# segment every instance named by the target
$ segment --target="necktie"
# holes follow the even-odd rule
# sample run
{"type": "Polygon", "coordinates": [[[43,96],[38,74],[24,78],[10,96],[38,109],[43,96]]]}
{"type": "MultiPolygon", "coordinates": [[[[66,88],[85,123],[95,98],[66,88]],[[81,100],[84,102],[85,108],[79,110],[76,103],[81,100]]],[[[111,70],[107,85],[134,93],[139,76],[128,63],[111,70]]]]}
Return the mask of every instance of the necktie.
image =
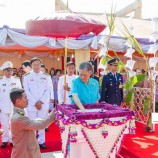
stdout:
{"type": "Polygon", "coordinates": [[[117,80],[116,73],[115,75],[114,73],[114,77],[117,82],[117,80]]]}

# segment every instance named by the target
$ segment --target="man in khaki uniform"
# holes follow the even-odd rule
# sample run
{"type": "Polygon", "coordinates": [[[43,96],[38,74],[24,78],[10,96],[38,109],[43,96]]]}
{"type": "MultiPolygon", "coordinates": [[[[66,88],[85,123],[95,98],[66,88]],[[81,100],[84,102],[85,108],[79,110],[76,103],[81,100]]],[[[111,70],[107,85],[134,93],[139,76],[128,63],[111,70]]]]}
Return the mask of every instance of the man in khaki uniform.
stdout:
{"type": "Polygon", "coordinates": [[[10,96],[12,102],[14,106],[13,109],[13,113],[11,116],[10,123],[11,121],[11,127],[12,139],[13,145],[11,158],[41,158],[41,155],[39,147],[35,134],[35,130],[39,130],[44,129],[49,125],[55,120],[55,114],[53,110],[45,119],[41,119],[31,120],[26,116],[25,115],[24,108],[26,108],[28,104],[28,102],[26,94],[24,90],[16,88],[11,91],[10,96]]]}

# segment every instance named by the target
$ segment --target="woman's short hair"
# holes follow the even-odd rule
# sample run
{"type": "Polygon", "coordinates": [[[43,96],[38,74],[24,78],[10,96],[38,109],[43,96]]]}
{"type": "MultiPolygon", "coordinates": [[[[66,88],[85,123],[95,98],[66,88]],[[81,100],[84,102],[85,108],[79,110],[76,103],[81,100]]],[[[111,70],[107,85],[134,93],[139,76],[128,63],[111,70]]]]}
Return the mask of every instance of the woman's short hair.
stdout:
{"type": "Polygon", "coordinates": [[[93,63],[88,62],[84,62],[80,64],[79,69],[79,70],[83,70],[90,71],[93,75],[94,69],[94,68],[92,64],[93,63]]]}

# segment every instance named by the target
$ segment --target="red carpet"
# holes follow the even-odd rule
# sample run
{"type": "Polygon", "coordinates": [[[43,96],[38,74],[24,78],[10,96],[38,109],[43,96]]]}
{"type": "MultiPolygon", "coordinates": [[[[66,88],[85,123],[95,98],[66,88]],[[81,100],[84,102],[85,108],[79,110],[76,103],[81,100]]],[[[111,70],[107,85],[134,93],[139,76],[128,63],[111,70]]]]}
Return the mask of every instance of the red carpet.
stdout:
{"type": "MultiPolygon", "coordinates": [[[[61,149],[61,142],[60,133],[58,128],[55,124],[54,122],[53,124],[49,126],[49,132],[46,132],[46,141],[47,149],[45,149],[41,150],[42,153],[47,152],[60,151],[61,149]]],[[[8,144],[7,148],[4,149],[0,148],[0,158],[10,158],[11,152],[12,147],[9,145],[8,144]]],[[[0,138],[0,145],[1,143],[1,136],[0,138]]]]}
{"type": "Polygon", "coordinates": [[[136,125],[136,135],[134,136],[129,135],[125,136],[125,138],[123,142],[123,146],[120,153],[120,158],[154,158],[158,157],[158,125],[156,125],[155,130],[155,132],[150,132],[152,133],[145,132],[145,125],[141,123],[137,122],[136,125]]]}
{"type": "MultiPolygon", "coordinates": [[[[124,139],[122,148],[120,153],[118,156],[118,158],[157,158],[158,156],[158,124],[156,127],[156,132],[152,133],[146,133],[145,130],[145,125],[138,122],[136,124],[137,129],[136,130],[136,135],[132,136],[133,135],[129,135],[125,136],[125,139],[124,139]]],[[[54,124],[52,124],[49,128],[49,132],[46,132],[46,144],[48,148],[45,150],[40,151],[42,152],[48,152],[57,151],[61,150],[61,140],[59,131],[58,127],[54,124]]],[[[10,158],[11,151],[11,147],[8,145],[6,149],[4,149],[0,148],[0,158],[10,158]]]]}

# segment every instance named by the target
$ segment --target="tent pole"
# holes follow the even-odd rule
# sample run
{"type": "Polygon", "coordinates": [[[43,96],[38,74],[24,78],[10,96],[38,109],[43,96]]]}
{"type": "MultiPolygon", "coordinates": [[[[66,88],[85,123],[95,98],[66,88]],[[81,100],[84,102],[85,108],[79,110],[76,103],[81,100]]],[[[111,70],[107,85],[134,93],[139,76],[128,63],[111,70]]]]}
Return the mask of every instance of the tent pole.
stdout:
{"type": "MultiPolygon", "coordinates": [[[[153,101],[153,107],[152,112],[155,113],[155,104],[156,100],[155,99],[156,95],[155,97],[156,93],[156,85],[155,80],[151,82],[153,82],[153,91],[152,89],[153,93],[153,97],[152,95],[153,101]]],[[[155,131],[155,124],[152,124],[152,130],[155,131]]],[[[154,59],[156,56],[157,51],[154,55],[154,59]]],[[[156,69],[154,66],[154,71],[155,73],[156,69]]]]}
{"type": "MultiPolygon", "coordinates": [[[[66,85],[66,71],[67,57],[67,53],[68,41],[67,42],[68,37],[66,35],[65,44],[65,51],[64,64],[64,85],[66,85]]],[[[66,102],[66,90],[64,90],[64,105],[66,102]]]]}

